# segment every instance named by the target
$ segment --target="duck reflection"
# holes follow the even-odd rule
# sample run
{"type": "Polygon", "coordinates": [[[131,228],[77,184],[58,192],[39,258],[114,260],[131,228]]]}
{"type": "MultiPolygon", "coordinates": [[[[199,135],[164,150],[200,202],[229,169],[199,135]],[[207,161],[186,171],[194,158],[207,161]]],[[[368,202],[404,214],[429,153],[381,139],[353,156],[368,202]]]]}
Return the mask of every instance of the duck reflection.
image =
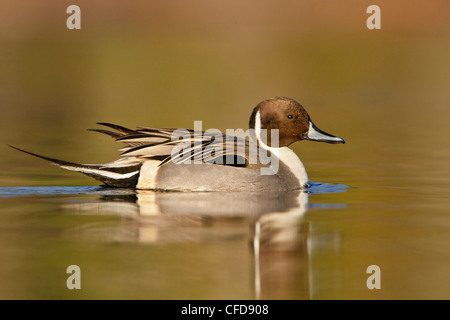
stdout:
{"type": "MultiPolygon", "coordinates": [[[[200,193],[137,191],[123,193],[117,192],[105,192],[95,201],[89,201],[64,205],[65,210],[77,214],[119,216],[123,218],[121,224],[113,223],[113,228],[122,228],[134,229],[134,232],[112,232],[107,225],[89,225],[80,229],[72,230],[81,233],[92,233],[94,237],[102,237],[102,233],[116,234],[115,238],[108,240],[141,242],[145,243],[192,242],[214,241],[223,240],[227,238],[248,237],[248,228],[221,228],[221,233],[209,228],[197,228],[204,226],[254,225],[260,219],[271,221],[276,220],[287,225],[307,211],[308,201],[308,194],[301,191],[276,195],[264,195],[252,193],[224,193],[210,192],[200,193]],[[289,218],[284,213],[296,213],[289,218]],[[278,217],[277,213],[283,213],[278,217]]],[[[286,228],[281,228],[276,235],[277,239],[286,232],[286,228]]]]}
{"type": "MultiPolygon", "coordinates": [[[[314,277],[311,268],[311,258],[318,243],[323,242],[323,235],[317,236],[311,222],[306,221],[305,214],[309,208],[309,192],[299,191],[274,195],[247,193],[218,193],[214,192],[192,193],[139,191],[130,191],[123,193],[115,192],[102,194],[97,201],[65,205],[65,209],[78,214],[93,214],[116,215],[121,217],[121,223],[114,222],[90,225],[72,231],[84,238],[93,237],[111,241],[148,243],[155,244],[193,242],[230,241],[243,238],[247,239],[252,257],[251,276],[251,285],[256,299],[269,299],[273,297],[290,299],[294,296],[301,298],[311,298],[312,293],[311,282],[314,277]]],[[[339,249],[340,236],[332,236],[333,247],[339,249]]]]}

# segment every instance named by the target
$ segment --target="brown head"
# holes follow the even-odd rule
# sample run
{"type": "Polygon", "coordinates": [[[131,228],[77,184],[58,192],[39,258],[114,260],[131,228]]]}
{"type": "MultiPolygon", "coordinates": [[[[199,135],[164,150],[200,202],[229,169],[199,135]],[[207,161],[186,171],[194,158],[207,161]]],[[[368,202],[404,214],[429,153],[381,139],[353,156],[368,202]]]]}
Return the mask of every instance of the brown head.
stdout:
{"type": "Polygon", "coordinates": [[[306,140],[317,141],[331,143],[345,143],[344,139],[327,133],[321,130],[314,125],[305,109],[299,103],[292,99],[284,97],[275,97],[260,102],[254,109],[250,118],[249,128],[254,130],[256,136],[269,146],[273,146],[272,137],[274,129],[278,130],[279,140],[278,147],[282,147],[287,146],[297,141],[306,140]],[[263,128],[267,130],[267,140],[261,133],[263,128]]]}

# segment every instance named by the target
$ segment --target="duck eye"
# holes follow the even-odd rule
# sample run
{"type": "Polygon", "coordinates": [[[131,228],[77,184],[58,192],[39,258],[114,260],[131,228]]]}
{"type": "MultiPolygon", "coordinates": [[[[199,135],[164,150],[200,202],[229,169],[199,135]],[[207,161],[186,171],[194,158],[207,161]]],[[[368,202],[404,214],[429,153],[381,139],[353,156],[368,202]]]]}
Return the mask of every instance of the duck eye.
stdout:
{"type": "Polygon", "coordinates": [[[287,115],[288,120],[289,119],[293,119],[293,115],[292,114],[288,114],[290,115],[287,115]]]}

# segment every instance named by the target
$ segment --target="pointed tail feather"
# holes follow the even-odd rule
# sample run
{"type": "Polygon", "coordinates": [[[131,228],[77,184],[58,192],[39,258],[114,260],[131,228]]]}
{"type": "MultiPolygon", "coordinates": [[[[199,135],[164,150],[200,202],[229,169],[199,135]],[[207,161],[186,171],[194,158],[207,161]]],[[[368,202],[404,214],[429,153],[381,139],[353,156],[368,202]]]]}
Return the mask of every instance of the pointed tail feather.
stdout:
{"type": "Polygon", "coordinates": [[[134,130],[129,129],[122,126],[117,125],[109,123],[103,122],[97,122],[97,124],[105,126],[111,128],[120,132],[123,134],[135,134],[138,133],[134,130]]]}
{"type": "Polygon", "coordinates": [[[113,132],[108,130],[98,129],[86,129],[89,131],[97,132],[105,134],[110,136],[116,139],[117,139],[123,136],[123,134],[115,132],[113,132]]]}
{"type": "Polygon", "coordinates": [[[52,158],[40,155],[9,145],[12,148],[25,153],[48,161],[60,167],[68,170],[75,171],[85,174],[97,180],[102,182],[106,185],[112,187],[120,187],[131,188],[136,186],[139,176],[140,168],[141,164],[135,164],[127,168],[121,167],[116,168],[104,165],[86,164],[80,164],[76,163],[52,158]]]}

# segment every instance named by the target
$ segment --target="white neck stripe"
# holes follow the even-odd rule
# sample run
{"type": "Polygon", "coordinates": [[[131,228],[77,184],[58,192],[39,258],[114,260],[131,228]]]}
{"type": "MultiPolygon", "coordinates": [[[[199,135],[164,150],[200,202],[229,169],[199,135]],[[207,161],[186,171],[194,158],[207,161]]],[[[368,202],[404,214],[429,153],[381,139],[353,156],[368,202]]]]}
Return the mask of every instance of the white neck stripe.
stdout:
{"type": "Polygon", "coordinates": [[[270,147],[263,142],[261,138],[261,120],[260,111],[258,110],[255,117],[255,134],[258,141],[261,147],[265,149],[275,153],[278,154],[278,152],[279,148],[276,148],[270,147]]]}

